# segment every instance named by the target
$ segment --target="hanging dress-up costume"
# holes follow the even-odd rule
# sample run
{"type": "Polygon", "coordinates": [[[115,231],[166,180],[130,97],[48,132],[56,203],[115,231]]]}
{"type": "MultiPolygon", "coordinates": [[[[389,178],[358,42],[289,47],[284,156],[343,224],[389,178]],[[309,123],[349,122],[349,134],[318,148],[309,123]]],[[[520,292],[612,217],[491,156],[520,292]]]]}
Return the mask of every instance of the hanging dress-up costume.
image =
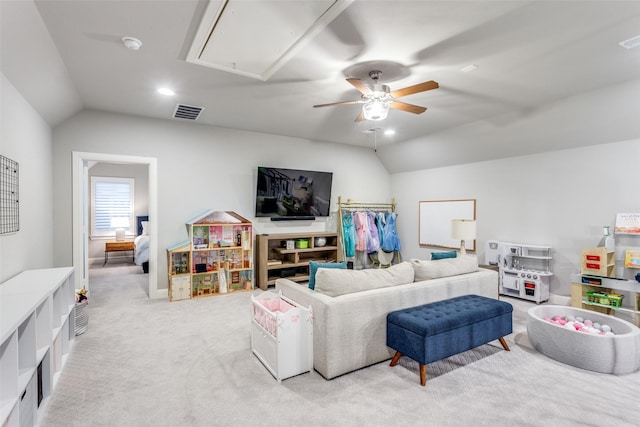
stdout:
{"type": "Polygon", "coordinates": [[[356,240],[357,238],[351,213],[347,213],[343,215],[343,227],[344,241],[345,257],[351,257],[355,256],[355,252],[356,240]]]}
{"type": "Polygon", "coordinates": [[[378,230],[375,223],[375,216],[376,216],[374,212],[369,211],[367,214],[367,220],[366,243],[366,250],[369,254],[373,253],[377,253],[378,249],[380,248],[380,244],[378,234],[378,230]]]}
{"type": "Polygon", "coordinates": [[[366,247],[366,241],[367,219],[367,212],[355,212],[353,215],[353,222],[355,227],[356,235],[357,236],[355,250],[358,251],[365,251],[366,247]]]}
{"type": "Polygon", "coordinates": [[[396,219],[396,212],[388,212],[385,217],[386,224],[384,228],[382,249],[388,252],[401,250],[400,241],[397,235],[396,226],[395,227],[396,219]]]}
{"type": "Polygon", "coordinates": [[[382,212],[378,212],[375,217],[375,222],[377,230],[380,247],[383,247],[384,241],[384,232],[385,220],[384,213],[382,212]]]}

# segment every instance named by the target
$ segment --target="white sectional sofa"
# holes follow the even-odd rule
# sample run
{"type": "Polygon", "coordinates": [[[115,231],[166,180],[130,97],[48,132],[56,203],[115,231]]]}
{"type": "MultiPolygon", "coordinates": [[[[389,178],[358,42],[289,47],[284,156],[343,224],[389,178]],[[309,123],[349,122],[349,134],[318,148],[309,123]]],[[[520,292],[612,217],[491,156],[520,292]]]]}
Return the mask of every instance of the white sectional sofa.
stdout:
{"type": "Polygon", "coordinates": [[[498,273],[491,270],[479,269],[475,256],[468,255],[464,257],[434,261],[418,261],[404,262],[385,269],[367,270],[317,269],[314,291],[306,286],[283,278],[276,281],[276,291],[282,291],[283,295],[305,306],[312,306],[314,318],[313,343],[314,367],[324,378],[329,379],[391,358],[394,352],[386,346],[386,314],[392,311],[469,294],[474,294],[498,299],[498,273]]]}

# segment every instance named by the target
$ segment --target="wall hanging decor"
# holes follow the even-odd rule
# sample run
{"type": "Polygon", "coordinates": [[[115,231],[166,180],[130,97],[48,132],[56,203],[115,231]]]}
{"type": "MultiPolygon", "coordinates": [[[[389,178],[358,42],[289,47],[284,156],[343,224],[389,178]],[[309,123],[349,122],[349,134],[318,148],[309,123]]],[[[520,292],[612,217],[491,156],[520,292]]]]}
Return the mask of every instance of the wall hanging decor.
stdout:
{"type": "Polygon", "coordinates": [[[19,167],[18,163],[0,154],[0,234],[8,234],[17,232],[19,229],[19,172],[19,167]]]}
{"type": "MultiPolygon", "coordinates": [[[[463,199],[461,200],[443,200],[419,201],[419,242],[420,246],[442,247],[444,248],[459,249],[461,246],[461,241],[453,238],[451,231],[452,220],[457,219],[476,220],[476,199],[463,199]]],[[[472,243],[467,245],[466,249],[470,251],[475,251],[475,239],[472,243]]]]}

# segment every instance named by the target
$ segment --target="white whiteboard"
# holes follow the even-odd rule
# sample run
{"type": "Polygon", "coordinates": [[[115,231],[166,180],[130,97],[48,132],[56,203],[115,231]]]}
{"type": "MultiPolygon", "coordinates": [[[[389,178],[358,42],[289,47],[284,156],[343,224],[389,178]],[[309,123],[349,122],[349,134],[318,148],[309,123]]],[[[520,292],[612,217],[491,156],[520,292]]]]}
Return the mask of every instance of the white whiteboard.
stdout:
{"type": "MultiPolygon", "coordinates": [[[[462,200],[451,200],[419,201],[419,242],[420,246],[429,246],[456,249],[460,248],[460,240],[453,239],[451,235],[451,221],[454,219],[476,219],[476,199],[464,199],[462,200]]],[[[476,251],[476,240],[465,241],[465,248],[471,251],[476,251]]]]}

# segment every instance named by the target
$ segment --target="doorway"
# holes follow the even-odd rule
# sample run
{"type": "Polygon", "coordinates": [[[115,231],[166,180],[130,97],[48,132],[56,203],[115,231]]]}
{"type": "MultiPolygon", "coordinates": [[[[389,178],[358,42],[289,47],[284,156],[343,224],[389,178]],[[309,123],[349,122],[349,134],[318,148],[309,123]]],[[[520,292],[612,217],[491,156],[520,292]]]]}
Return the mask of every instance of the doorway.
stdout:
{"type": "Polygon", "coordinates": [[[76,282],[75,287],[85,289],[90,293],[89,282],[89,256],[88,245],[89,233],[88,196],[89,178],[88,171],[90,163],[97,162],[147,165],[148,175],[148,208],[149,220],[148,224],[149,244],[149,252],[148,295],[151,299],[167,297],[167,289],[157,289],[157,227],[158,219],[157,202],[157,158],[98,153],[72,152],[73,186],[73,221],[72,225],[73,233],[73,243],[72,247],[73,265],[76,271],[75,278],[76,282]]]}

